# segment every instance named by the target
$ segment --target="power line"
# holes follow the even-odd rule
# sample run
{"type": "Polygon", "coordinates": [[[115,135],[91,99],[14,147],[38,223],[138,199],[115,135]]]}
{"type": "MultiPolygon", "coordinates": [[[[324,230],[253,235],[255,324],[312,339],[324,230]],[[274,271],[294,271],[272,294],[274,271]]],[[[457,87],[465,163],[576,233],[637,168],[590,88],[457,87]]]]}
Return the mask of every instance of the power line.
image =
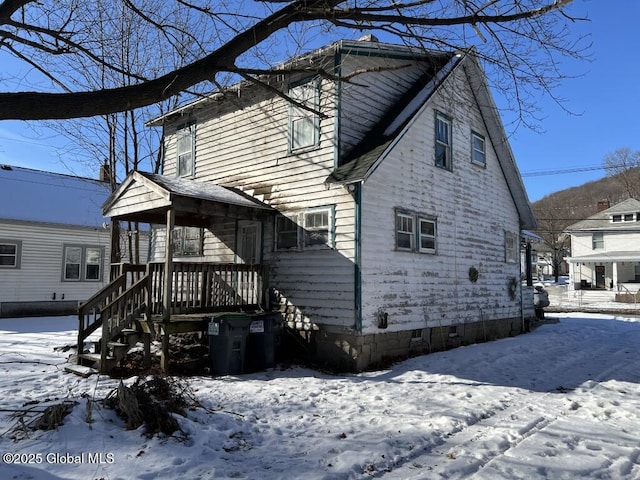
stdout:
{"type": "Polygon", "coordinates": [[[602,170],[609,168],[601,165],[599,166],[593,166],[575,167],[563,169],[553,170],[542,170],[526,172],[521,173],[522,177],[554,175],[581,172],[591,171],[602,170]]]}

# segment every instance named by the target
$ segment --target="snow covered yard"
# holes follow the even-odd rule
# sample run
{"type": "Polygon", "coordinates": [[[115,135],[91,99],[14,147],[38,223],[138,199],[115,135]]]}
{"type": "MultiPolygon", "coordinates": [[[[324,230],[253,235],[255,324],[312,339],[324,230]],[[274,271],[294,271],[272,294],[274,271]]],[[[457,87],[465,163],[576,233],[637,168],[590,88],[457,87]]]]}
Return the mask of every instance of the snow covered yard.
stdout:
{"type": "Polygon", "coordinates": [[[87,399],[103,399],[119,381],[98,375],[84,379],[62,372],[68,353],[53,348],[75,343],[75,318],[0,319],[0,453],[0,477],[4,479],[173,479],[278,478],[330,479],[367,478],[402,479],[632,479],[640,477],[640,319],[581,314],[563,314],[559,323],[543,326],[526,335],[410,359],[385,370],[354,375],[333,376],[302,368],[289,368],[236,377],[185,377],[203,408],[190,409],[178,422],[189,437],[144,437],[142,429],[127,431],[115,413],[94,402],[91,423],[85,423],[87,399]],[[28,438],[14,441],[16,421],[10,410],[43,407],[66,399],[78,401],[57,431],[28,431],[28,438]]]}

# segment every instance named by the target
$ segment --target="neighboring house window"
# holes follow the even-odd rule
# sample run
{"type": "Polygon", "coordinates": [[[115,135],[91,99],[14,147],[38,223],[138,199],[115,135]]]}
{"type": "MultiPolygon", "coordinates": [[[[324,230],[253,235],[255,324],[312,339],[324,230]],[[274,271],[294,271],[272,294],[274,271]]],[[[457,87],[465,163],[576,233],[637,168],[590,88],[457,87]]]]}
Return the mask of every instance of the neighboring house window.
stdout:
{"type": "Polygon", "coordinates": [[[64,245],[64,262],[63,279],[66,281],[102,281],[104,251],[103,247],[93,246],[64,245]]]}
{"type": "Polygon", "coordinates": [[[22,242],[15,240],[8,240],[0,239],[0,268],[14,268],[19,269],[21,261],[21,252],[22,242]]]}
{"type": "Polygon", "coordinates": [[[311,249],[321,247],[333,248],[333,229],[334,207],[319,207],[309,209],[291,217],[280,216],[276,217],[275,226],[275,250],[306,249],[311,249]]]}
{"type": "Polygon", "coordinates": [[[177,140],[176,148],[177,152],[177,177],[191,177],[194,175],[195,157],[195,125],[190,125],[178,130],[176,134],[177,140]]]}
{"type": "Polygon", "coordinates": [[[486,165],[486,144],[484,136],[474,132],[473,131],[471,135],[472,143],[471,147],[472,149],[472,162],[482,165],[486,165]]]}
{"type": "Polygon", "coordinates": [[[172,234],[172,250],[174,256],[200,256],[203,252],[203,232],[201,228],[197,227],[174,227],[172,234]]]}
{"type": "Polygon", "coordinates": [[[517,263],[519,251],[518,250],[518,235],[515,233],[505,231],[505,262],[510,263],[517,263]]]}
{"type": "Polygon", "coordinates": [[[451,120],[437,111],[435,122],[435,137],[436,141],[435,150],[435,164],[436,166],[450,170],[452,169],[451,145],[452,141],[452,135],[451,120]]]}
{"type": "Polygon", "coordinates": [[[289,150],[294,151],[299,149],[313,146],[317,144],[319,139],[319,84],[316,80],[290,88],[288,94],[291,99],[300,104],[309,108],[307,109],[294,104],[290,104],[289,117],[289,150]]]}
{"type": "Polygon", "coordinates": [[[604,242],[603,233],[601,232],[596,232],[598,233],[593,233],[592,238],[592,249],[596,250],[597,249],[603,249],[604,247],[604,242]]]}
{"type": "Polygon", "coordinates": [[[612,217],[612,221],[613,223],[617,223],[622,221],[622,216],[620,215],[613,215],[612,217]]]}
{"type": "Polygon", "coordinates": [[[625,214],[624,217],[624,221],[627,222],[632,222],[634,219],[634,215],[632,214],[625,214]]]}
{"type": "Polygon", "coordinates": [[[635,264],[634,271],[635,280],[636,282],[640,282],[640,262],[635,264]]]}
{"type": "Polygon", "coordinates": [[[422,253],[436,253],[436,219],[432,217],[404,211],[396,210],[395,217],[396,231],[396,250],[419,252],[422,253]]]}

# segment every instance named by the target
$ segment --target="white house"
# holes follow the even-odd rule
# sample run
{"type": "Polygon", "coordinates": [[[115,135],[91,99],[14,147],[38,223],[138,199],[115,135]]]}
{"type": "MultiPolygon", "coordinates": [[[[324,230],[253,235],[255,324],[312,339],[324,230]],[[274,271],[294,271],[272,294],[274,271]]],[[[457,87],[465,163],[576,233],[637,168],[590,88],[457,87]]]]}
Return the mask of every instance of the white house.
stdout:
{"type": "Polygon", "coordinates": [[[625,295],[636,294],[640,288],[640,201],[630,198],[566,228],[571,237],[571,256],[566,259],[569,264],[570,283],[569,287],[570,295],[577,290],[588,291],[609,292],[608,297],[613,300],[616,294],[625,295]]]}
{"type": "Polygon", "coordinates": [[[47,314],[66,314],[75,312],[79,303],[84,301],[105,285],[108,279],[109,251],[109,230],[105,228],[101,207],[111,191],[108,182],[5,165],[0,165],[0,316],[23,316],[47,314]]]}
{"type": "MultiPolygon", "coordinates": [[[[105,205],[105,215],[120,220],[135,219],[155,222],[151,261],[164,262],[165,274],[175,267],[183,272],[201,265],[202,275],[189,277],[192,285],[205,280],[205,265],[229,264],[265,266],[271,299],[260,306],[281,311],[289,327],[306,340],[316,359],[341,368],[358,370],[386,359],[417,352],[431,351],[523,332],[526,318],[533,317],[533,291],[521,286],[520,232],[537,226],[528,199],[481,67],[473,52],[434,52],[369,41],[341,41],[282,65],[280,75],[262,79],[263,85],[247,82],[178,109],[151,122],[163,128],[165,153],[163,175],[132,175],[105,205]],[[172,238],[173,255],[166,256],[167,238],[172,238]]],[[[192,302],[200,306],[201,296],[170,303],[165,297],[164,313],[192,302]]],[[[165,293],[168,285],[176,285],[175,276],[165,277],[165,293]]]]}

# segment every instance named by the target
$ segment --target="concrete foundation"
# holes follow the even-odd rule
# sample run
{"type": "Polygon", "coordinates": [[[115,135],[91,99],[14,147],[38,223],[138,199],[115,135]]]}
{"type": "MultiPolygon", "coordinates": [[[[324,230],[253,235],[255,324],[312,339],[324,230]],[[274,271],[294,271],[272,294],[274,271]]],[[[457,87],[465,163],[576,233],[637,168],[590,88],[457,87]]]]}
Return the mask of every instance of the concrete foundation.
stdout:
{"type": "Polygon", "coordinates": [[[506,318],[451,326],[426,328],[415,330],[370,334],[338,333],[320,330],[312,333],[315,350],[315,361],[340,371],[360,371],[412,356],[450,349],[465,345],[490,341],[523,333],[526,329],[521,318],[506,318]]]}

